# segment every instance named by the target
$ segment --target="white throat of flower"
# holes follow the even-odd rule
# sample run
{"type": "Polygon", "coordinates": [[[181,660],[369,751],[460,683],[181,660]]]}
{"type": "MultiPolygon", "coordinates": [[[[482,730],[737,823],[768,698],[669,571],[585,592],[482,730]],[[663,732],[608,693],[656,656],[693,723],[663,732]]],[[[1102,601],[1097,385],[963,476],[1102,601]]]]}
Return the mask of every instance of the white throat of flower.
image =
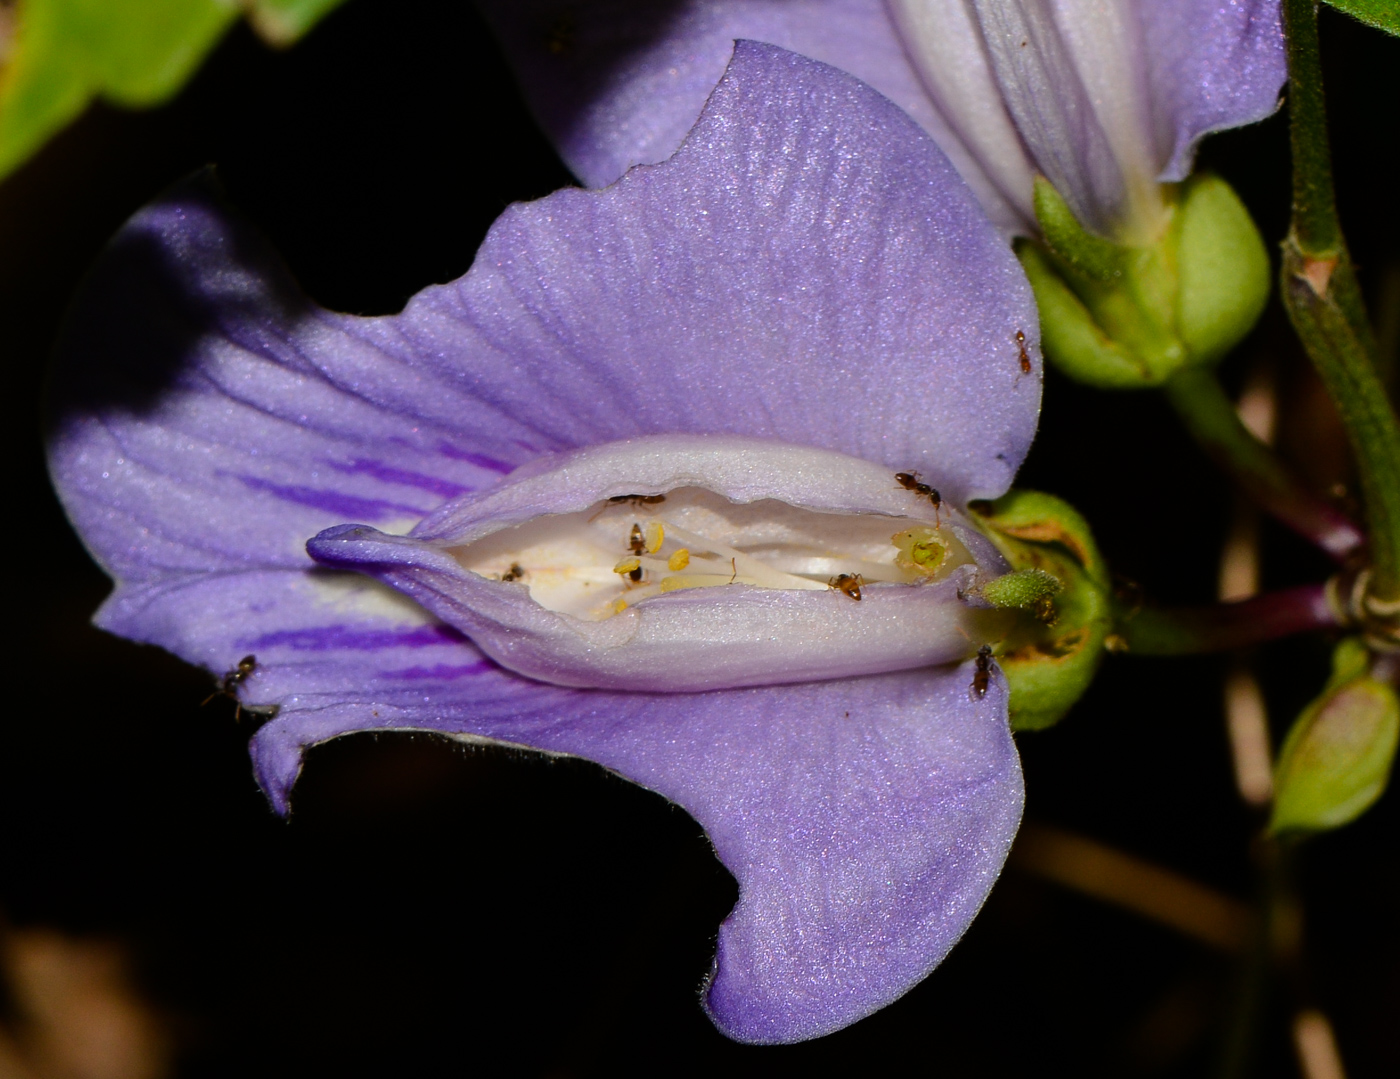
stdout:
{"type": "Polygon", "coordinates": [[[675,591],[740,584],[761,589],[835,591],[858,603],[865,588],[933,583],[975,560],[944,517],[928,522],[871,513],[818,512],[771,499],[738,504],[701,487],[668,490],[664,495],[622,496],[600,502],[582,512],[546,515],[451,550],[461,566],[483,577],[520,584],[540,607],[587,621],[604,621],[641,602],[675,591]]]}

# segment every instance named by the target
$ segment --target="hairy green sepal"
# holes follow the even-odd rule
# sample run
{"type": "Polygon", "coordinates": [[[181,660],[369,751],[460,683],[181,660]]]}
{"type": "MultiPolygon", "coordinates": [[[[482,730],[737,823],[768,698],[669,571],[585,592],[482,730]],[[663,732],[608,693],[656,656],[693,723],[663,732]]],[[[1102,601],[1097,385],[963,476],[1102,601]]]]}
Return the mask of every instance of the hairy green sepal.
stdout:
{"type": "Polygon", "coordinates": [[[1074,379],[1108,390],[1159,386],[1183,367],[1214,364],[1248,333],[1264,308],[1270,285],[1269,259],[1261,237],[1237,196],[1221,178],[1201,173],[1170,192],[1169,223],[1160,240],[1149,247],[1118,244],[1085,230],[1053,186],[1042,177],[1036,179],[1034,205],[1043,240],[1019,239],[1015,248],[1034,290],[1040,310],[1043,349],[1054,365],[1074,379]]]}
{"type": "Polygon", "coordinates": [[[1273,832],[1311,832],[1339,827],[1357,818],[1382,795],[1388,781],[1400,735],[1400,701],[1392,687],[1370,676],[1368,650],[1355,638],[1342,641],[1334,652],[1332,675],[1320,696],[1303,710],[1284,741],[1275,769],[1275,800],[1270,827],[1273,832]]]}
{"type": "Polygon", "coordinates": [[[1063,589],[1062,581],[1040,567],[1015,571],[988,582],[977,590],[980,596],[997,607],[1029,611],[1048,624],[1056,620],[1058,616],[1054,608],[1053,597],[1063,589]]]}
{"type": "Polygon", "coordinates": [[[1030,612],[997,648],[997,659],[1010,685],[1010,717],[1013,730],[1046,729],[1061,719],[1088,687],[1096,673],[1111,624],[1108,572],[1085,519],[1064,501],[1042,492],[1013,491],[992,503],[974,503],[975,520],[1016,571],[982,586],[981,595],[1000,606],[1020,608],[1030,612]]]}

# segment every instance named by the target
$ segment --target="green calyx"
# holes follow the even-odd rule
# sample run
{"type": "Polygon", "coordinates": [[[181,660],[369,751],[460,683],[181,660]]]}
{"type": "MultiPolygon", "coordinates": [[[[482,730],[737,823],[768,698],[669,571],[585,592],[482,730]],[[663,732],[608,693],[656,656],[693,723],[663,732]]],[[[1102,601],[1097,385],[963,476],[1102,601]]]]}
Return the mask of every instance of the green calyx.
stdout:
{"type": "Polygon", "coordinates": [[[1084,518],[1065,502],[1042,492],[1016,490],[991,503],[973,503],[974,519],[1015,570],[980,587],[979,595],[996,606],[1028,611],[996,650],[997,660],[1010,685],[1010,720],[1014,730],[1046,729],[1062,718],[1090,685],[1102,657],[1104,640],[1112,627],[1107,569],[1084,518]]]}
{"type": "Polygon", "coordinates": [[[1342,640],[1333,654],[1333,674],[1319,696],[1303,710],[1287,735],[1275,768],[1275,798],[1270,827],[1271,832],[1312,832],[1339,827],[1357,818],[1379,798],[1387,785],[1400,737],[1400,702],[1393,687],[1370,676],[1370,653],[1359,639],[1342,640]]]}
{"type": "Polygon", "coordinates": [[[1152,246],[1124,246],[1085,230],[1053,185],[1038,176],[1032,198],[1043,241],[1017,240],[1016,251],[1035,292],[1040,311],[1043,349],[1052,362],[1071,378],[1108,390],[1158,386],[1183,367],[1211,364],[1223,357],[1253,327],[1267,299],[1270,280],[1268,253],[1249,215],[1229,185],[1211,174],[1199,174],[1171,191],[1168,227],[1152,246]]]}

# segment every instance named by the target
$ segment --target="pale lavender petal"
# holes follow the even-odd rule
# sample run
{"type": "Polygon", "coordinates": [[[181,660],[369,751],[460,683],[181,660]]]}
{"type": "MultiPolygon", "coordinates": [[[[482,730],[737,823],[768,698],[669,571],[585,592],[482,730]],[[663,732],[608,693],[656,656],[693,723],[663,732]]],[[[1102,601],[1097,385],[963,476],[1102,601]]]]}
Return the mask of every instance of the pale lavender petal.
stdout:
{"type": "Polygon", "coordinates": [[[1123,174],[1077,65],[1075,53],[1058,22],[1052,0],[971,0],[1004,102],[1038,168],[1056,187],[1084,224],[1106,234],[1112,234],[1126,193],[1123,174]]]}
{"type": "MultiPolygon", "coordinates": [[[[883,467],[835,453],[735,437],[659,436],[595,447],[533,463],[488,492],[453,501],[407,536],[390,536],[366,526],[346,525],[325,531],[307,545],[313,556],[326,565],[368,573],[404,592],[468,636],[491,657],[513,671],[554,684],[674,692],[835,678],[961,661],[1005,630],[994,613],[963,599],[979,580],[1008,571],[995,549],[954,510],[936,510],[927,499],[899,487],[883,467]],[[965,544],[974,559],[938,581],[870,584],[859,603],[814,581],[793,581],[813,590],[735,584],[654,595],[598,621],[544,608],[526,585],[469,571],[454,552],[488,536],[517,536],[521,525],[534,521],[563,522],[620,493],[672,492],[678,487],[714,492],[732,504],[781,505],[809,510],[822,522],[862,522],[873,530],[858,540],[854,524],[841,525],[835,547],[850,552],[868,542],[892,556],[891,536],[913,526],[936,527],[965,544]]],[[[616,553],[604,553],[604,574],[622,552],[629,514],[619,519],[616,553]]],[[[759,526],[758,542],[771,548],[778,541],[770,526],[759,526]]]]}
{"type": "Polygon", "coordinates": [[[653,696],[535,686],[492,673],[471,677],[459,700],[448,682],[435,685],[420,704],[348,703],[311,711],[288,711],[260,729],[252,744],[260,779],[283,806],[306,747],[355,730],[415,728],[587,757],[677,802],[701,824],[741,887],[738,905],[720,929],[715,971],[705,996],[706,1007],[725,1034],[747,1042],[787,1042],[820,1036],[862,1018],[903,994],[935,967],[969,924],[995,881],[1019,821],[1023,797],[1019,764],[1005,721],[1005,683],[995,674],[984,699],[974,698],[970,664],[957,668],[720,693],[653,696]]]}
{"type": "Polygon", "coordinates": [[[880,0],[477,0],[515,66],[531,108],[571,169],[589,186],[602,186],[617,180],[631,165],[663,161],[677,149],[724,71],[736,39],[748,39],[780,46],[848,71],[890,98],[932,135],[976,193],[999,228],[1016,228],[1021,219],[927,95],[880,0]]]}
{"type": "Polygon", "coordinates": [[[1205,134],[1261,120],[1277,110],[1287,73],[1279,0],[1141,0],[1140,9],[1145,32],[1154,110],[1154,125],[1162,182],[1180,181],[1190,173],[1196,145],[1205,134]]]}
{"type": "Polygon", "coordinates": [[[468,571],[440,547],[408,537],[386,535],[366,526],[347,525],[325,531],[307,546],[324,565],[362,572],[391,585],[470,637],[487,654],[515,672],[555,684],[635,691],[678,692],[825,679],[922,667],[961,660],[994,634],[995,623],[982,627],[984,613],[962,600],[977,580],[971,566],[960,567],[940,582],[921,586],[867,586],[859,603],[834,590],[810,591],[754,588],[742,584],[680,591],[647,599],[604,621],[581,621],[543,608],[519,585],[489,579],[468,571]]]}
{"type": "Polygon", "coordinates": [[[886,467],[834,451],[734,435],[652,435],[537,458],[491,488],[451,500],[413,529],[413,537],[440,545],[461,546],[498,530],[543,516],[579,512],[604,499],[631,494],[661,494],[679,487],[699,486],[737,504],[773,500],[823,513],[878,515],[894,530],[945,520],[972,549],[979,564],[1007,572],[994,547],[953,508],[936,508],[926,496],[902,487],[886,467]]]}
{"type": "MultiPolygon", "coordinates": [[[[981,26],[968,0],[888,0],[888,8],[912,63],[943,118],[957,134],[960,145],[970,148],[978,164],[971,172],[954,153],[949,155],[999,227],[1010,233],[1033,234],[1035,230],[1031,193],[1037,168],[1001,96],[983,40],[981,26]],[[993,198],[976,179],[977,175],[986,175],[988,187],[994,187],[993,198]]],[[[930,132],[946,151],[951,145],[930,128],[930,132]]]]}

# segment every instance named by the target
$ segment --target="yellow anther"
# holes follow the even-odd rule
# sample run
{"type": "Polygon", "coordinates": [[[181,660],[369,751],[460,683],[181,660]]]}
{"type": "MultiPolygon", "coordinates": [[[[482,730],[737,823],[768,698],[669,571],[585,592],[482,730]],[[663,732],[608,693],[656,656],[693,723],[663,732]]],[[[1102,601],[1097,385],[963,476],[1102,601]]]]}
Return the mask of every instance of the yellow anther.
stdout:
{"type": "Polygon", "coordinates": [[[626,575],[640,570],[641,566],[639,557],[628,557],[617,562],[613,569],[614,572],[620,575],[626,575]]]}
{"type": "Polygon", "coordinates": [[[679,571],[684,569],[690,564],[690,551],[682,547],[672,554],[669,559],[667,564],[670,571],[679,571]]]}
{"type": "Polygon", "coordinates": [[[627,599],[624,597],[619,597],[612,603],[612,609],[614,614],[619,614],[624,612],[629,606],[627,599]]]}
{"type": "Polygon", "coordinates": [[[645,549],[648,554],[655,554],[661,547],[664,540],[664,527],[660,521],[652,520],[645,527],[645,549]]]}

